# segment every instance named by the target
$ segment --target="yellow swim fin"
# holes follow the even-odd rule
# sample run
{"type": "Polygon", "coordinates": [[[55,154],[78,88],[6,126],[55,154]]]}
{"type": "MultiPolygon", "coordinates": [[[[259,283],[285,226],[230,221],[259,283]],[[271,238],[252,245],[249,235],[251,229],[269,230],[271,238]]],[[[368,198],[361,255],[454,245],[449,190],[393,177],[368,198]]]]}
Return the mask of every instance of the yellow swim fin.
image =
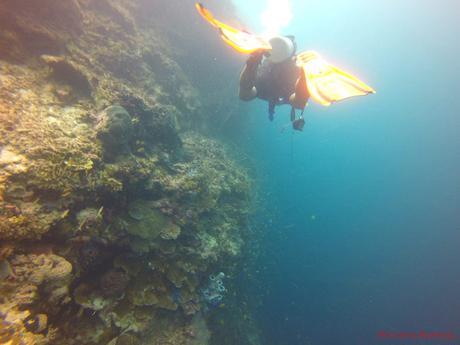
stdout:
{"type": "Polygon", "coordinates": [[[328,106],[332,103],[355,96],[360,96],[375,93],[375,90],[355,77],[328,63],[321,58],[319,54],[313,51],[306,51],[297,55],[297,65],[304,69],[308,90],[311,97],[316,101],[324,106],[328,106]]]}
{"type": "Polygon", "coordinates": [[[196,7],[201,16],[213,26],[219,30],[222,39],[230,46],[240,53],[249,54],[259,50],[271,50],[271,46],[268,41],[260,36],[254,35],[245,31],[236,29],[221,22],[215,19],[211,12],[200,3],[196,3],[196,7]]]}

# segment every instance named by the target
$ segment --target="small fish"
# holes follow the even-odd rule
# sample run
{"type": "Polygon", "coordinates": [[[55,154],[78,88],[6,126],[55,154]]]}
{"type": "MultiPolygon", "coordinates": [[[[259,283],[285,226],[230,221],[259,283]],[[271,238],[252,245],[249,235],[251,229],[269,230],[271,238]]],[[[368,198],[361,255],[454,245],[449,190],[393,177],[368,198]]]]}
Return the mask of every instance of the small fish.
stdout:
{"type": "Polygon", "coordinates": [[[65,219],[68,215],[70,211],[68,208],[67,210],[63,211],[61,215],[61,219],[65,219]]]}
{"type": "Polygon", "coordinates": [[[71,189],[67,189],[63,191],[61,195],[61,197],[65,197],[64,198],[71,195],[72,194],[72,190],[71,189]]]}

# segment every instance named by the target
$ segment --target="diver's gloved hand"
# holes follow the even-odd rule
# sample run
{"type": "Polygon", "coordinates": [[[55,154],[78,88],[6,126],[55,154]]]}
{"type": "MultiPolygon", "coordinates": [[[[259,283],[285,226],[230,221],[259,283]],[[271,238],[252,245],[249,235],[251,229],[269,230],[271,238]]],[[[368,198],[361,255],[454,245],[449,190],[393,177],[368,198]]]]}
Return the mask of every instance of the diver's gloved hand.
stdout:
{"type": "Polygon", "coordinates": [[[303,117],[300,118],[292,122],[293,129],[299,131],[303,131],[303,129],[305,125],[305,121],[303,117]]]}
{"type": "Polygon", "coordinates": [[[246,62],[247,66],[250,67],[254,67],[259,65],[262,59],[265,52],[264,50],[258,50],[250,54],[246,62]]]}

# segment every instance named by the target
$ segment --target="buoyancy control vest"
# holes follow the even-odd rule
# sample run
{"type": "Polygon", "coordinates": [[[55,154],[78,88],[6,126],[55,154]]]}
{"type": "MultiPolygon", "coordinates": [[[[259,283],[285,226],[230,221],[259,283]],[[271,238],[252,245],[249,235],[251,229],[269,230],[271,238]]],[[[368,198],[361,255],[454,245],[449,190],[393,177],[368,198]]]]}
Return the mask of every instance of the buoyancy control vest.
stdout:
{"type": "Polygon", "coordinates": [[[295,91],[296,82],[300,75],[301,70],[296,64],[295,57],[294,57],[280,63],[273,63],[268,59],[264,59],[258,70],[255,85],[257,92],[257,97],[264,100],[268,101],[269,105],[269,114],[271,118],[275,111],[275,106],[289,103],[289,98],[295,91]]]}

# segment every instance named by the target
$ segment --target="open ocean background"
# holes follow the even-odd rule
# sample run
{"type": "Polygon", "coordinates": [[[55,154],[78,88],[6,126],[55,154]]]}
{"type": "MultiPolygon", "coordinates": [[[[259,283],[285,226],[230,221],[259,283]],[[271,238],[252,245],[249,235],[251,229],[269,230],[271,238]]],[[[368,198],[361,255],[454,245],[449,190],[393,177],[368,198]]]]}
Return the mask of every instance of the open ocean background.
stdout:
{"type": "MultiPolygon", "coordinates": [[[[400,344],[408,342],[380,339],[377,332],[453,332],[460,336],[460,99],[459,6],[457,2],[446,0],[436,1],[294,0],[290,3],[293,18],[281,33],[296,35],[299,51],[312,49],[321,53],[325,59],[356,75],[376,89],[378,94],[354,99],[325,108],[311,103],[306,112],[306,127],[303,133],[279,130],[288,123],[290,107],[277,108],[275,123],[268,122],[266,102],[256,101],[249,106],[250,127],[242,142],[256,160],[264,197],[271,211],[257,216],[258,225],[266,228],[264,254],[253,268],[258,283],[247,288],[262,301],[257,311],[266,344],[287,345],[345,345],[400,344]]],[[[262,30],[258,15],[268,4],[264,1],[238,1],[236,3],[242,19],[255,32],[262,30]]]]}

